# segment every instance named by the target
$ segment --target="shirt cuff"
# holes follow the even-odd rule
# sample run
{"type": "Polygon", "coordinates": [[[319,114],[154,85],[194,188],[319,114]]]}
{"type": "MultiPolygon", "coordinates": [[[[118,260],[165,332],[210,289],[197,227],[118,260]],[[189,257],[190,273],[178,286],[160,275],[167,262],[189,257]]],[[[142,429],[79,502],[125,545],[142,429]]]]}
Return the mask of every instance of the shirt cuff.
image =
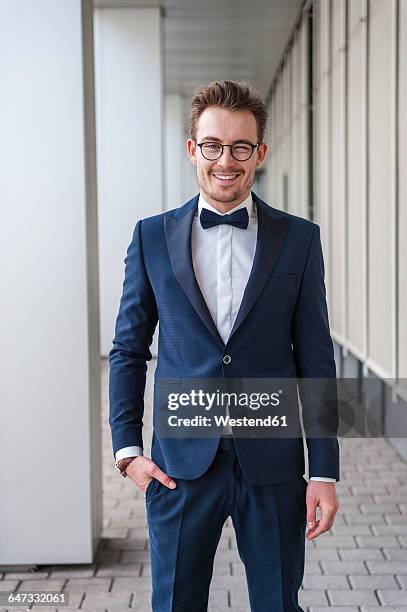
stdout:
{"type": "Polygon", "coordinates": [[[128,446],[130,447],[125,447],[118,450],[115,454],[115,460],[116,462],[123,458],[132,457],[143,455],[143,449],[139,446],[128,446]]]}
{"type": "Polygon", "coordinates": [[[337,482],[337,480],[333,478],[317,477],[310,477],[310,480],[314,480],[324,482],[337,482]]]}

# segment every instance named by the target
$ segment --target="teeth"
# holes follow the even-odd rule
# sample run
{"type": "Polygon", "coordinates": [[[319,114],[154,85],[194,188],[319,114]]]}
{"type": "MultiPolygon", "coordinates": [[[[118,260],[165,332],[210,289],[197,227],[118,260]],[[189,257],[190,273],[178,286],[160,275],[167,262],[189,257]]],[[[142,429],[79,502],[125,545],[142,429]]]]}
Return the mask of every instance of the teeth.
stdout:
{"type": "Polygon", "coordinates": [[[236,178],[237,174],[233,175],[224,175],[214,174],[215,177],[222,180],[228,180],[236,178]]]}

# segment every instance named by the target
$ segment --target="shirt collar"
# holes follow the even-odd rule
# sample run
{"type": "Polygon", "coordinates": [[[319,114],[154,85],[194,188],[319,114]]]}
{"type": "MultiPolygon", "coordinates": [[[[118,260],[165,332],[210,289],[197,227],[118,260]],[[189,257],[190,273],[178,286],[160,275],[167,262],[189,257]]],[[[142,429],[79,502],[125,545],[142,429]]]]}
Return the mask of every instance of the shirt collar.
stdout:
{"type": "MultiPolygon", "coordinates": [[[[249,217],[254,216],[255,214],[255,206],[253,202],[252,196],[250,192],[247,198],[241,203],[230,210],[229,209],[228,214],[240,209],[246,207],[248,212],[249,217]]],[[[218,214],[222,215],[227,213],[221,213],[204,199],[201,192],[200,193],[198,203],[197,215],[199,216],[201,212],[202,208],[206,208],[218,214]]]]}

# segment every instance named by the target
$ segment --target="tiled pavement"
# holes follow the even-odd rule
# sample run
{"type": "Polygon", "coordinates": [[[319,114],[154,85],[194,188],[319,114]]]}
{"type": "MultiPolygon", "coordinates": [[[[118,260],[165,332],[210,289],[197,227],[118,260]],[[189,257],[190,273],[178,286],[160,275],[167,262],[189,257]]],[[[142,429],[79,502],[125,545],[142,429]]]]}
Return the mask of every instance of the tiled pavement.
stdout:
{"type": "MultiPolygon", "coordinates": [[[[385,440],[341,440],[342,480],[337,486],[340,504],[334,528],[314,541],[306,544],[306,573],[300,595],[301,604],[306,612],[323,612],[336,609],[344,612],[407,611],[407,466],[385,440]]],[[[150,612],[150,568],[144,497],[130,480],[121,478],[113,468],[106,398],[107,362],[103,362],[103,458],[104,480],[104,532],[94,565],[72,566],[40,566],[34,573],[23,568],[0,568],[0,590],[31,589],[62,590],[70,594],[70,609],[120,612],[130,607],[141,612],[150,612]]],[[[233,528],[228,521],[225,525],[216,558],[210,596],[210,612],[221,612],[228,609],[238,612],[249,612],[243,567],[238,556],[233,528]]],[[[145,414],[145,442],[149,437],[151,415],[145,414]]],[[[154,365],[153,361],[149,366],[147,388],[150,389],[154,365]]],[[[147,396],[146,406],[151,405],[147,396]]]]}

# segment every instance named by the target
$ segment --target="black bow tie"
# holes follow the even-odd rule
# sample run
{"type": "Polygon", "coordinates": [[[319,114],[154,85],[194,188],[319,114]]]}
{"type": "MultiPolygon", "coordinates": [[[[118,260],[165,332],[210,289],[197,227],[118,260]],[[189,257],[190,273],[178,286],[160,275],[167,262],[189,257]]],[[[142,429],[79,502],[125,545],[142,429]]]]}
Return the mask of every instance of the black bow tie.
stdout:
{"type": "Polygon", "coordinates": [[[205,229],[222,224],[229,224],[243,229],[247,229],[249,218],[247,208],[242,208],[230,214],[221,215],[203,207],[200,214],[200,222],[204,230],[205,229]]]}

